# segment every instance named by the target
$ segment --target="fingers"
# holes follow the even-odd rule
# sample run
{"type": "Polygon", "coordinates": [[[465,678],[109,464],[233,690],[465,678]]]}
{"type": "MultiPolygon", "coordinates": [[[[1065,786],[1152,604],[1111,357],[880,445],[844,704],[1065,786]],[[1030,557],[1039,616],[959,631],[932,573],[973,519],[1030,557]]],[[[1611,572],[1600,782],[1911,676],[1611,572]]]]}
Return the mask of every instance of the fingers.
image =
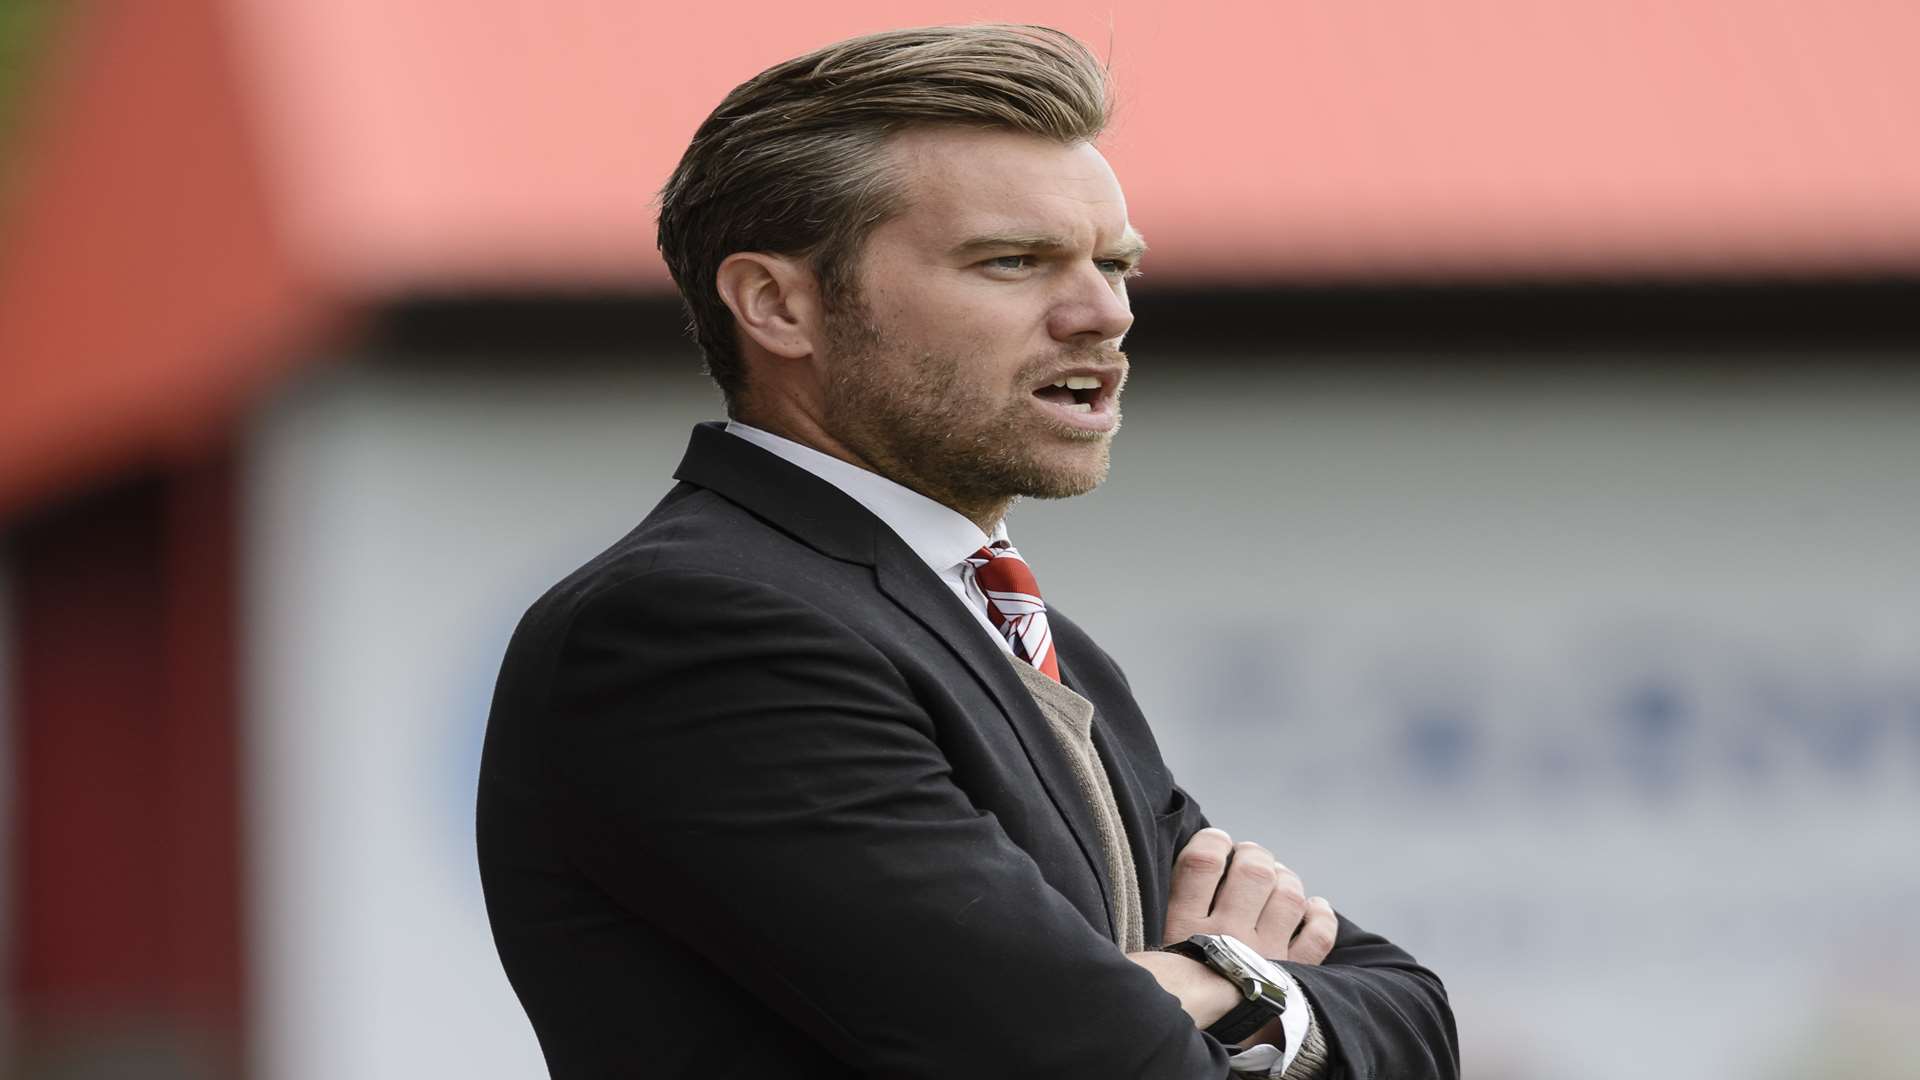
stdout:
{"type": "Polygon", "coordinates": [[[1228,833],[1216,828],[1206,828],[1196,833],[1175,859],[1173,877],[1170,885],[1165,937],[1165,944],[1180,941],[1202,931],[1209,917],[1214,898],[1234,846],[1228,833]]]}
{"type": "Polygon", "coordinates": [[[1327,900],[1306,897],[1301,878],[1258,843],[1234,843],[1224,831],[1212,827],[1196,833],[1175,859],[1166,923],[1165,944],[1184,940],[1197,933],[1229,934],[1248,944],[1265,957],[1318,965],[1332,952],[1339,922],[1327,900]]]}
{"type": "Polygon", "coordinates": [[[1309,907],[1300,876],[1286,866],[1276,863],[1274,884],[1264,899],[1256,929],[1257,940],[1250,939],[1248,944],[1255,944],[1261,955],[1274,958],[1290,958],[1289,945],[1309,907]]]}
{"type": "Polygon", "coordinates": [[[1332,951],[1338,930],[1338,918],[1328,902],[1319,896],[1306,899],[1305,915],[1285,954],[1287,960],[1312,965],[1320,964],[1332,951]]]}
{"type": "Polygon", "coordinates": [[[1270,851],[1255,843],[1243,842],[1233,846],[1232,858],[1214,899],[1210,922],[1220,929],[1213,932],[1230,934],[1250,944],[1254,943],[1257,924],[1264,907],[1278,880],[1277,863],[1270,851]]]}

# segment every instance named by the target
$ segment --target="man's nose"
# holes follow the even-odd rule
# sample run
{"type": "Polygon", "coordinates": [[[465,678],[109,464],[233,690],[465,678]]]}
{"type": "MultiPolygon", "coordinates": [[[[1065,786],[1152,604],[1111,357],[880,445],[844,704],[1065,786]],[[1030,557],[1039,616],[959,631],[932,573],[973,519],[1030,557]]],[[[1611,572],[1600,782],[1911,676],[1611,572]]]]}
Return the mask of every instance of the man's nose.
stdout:
{"type": "Polygon", "coordinates": [[[1093,264],[1088,264],[1083,271],[1073,275],[1069,289],[1058,301],[1050,314],[1049,334],[1062,343],[1086,344],[1119,340],[1130,327],[1133,319],[1124,287],[1093,264]]]}

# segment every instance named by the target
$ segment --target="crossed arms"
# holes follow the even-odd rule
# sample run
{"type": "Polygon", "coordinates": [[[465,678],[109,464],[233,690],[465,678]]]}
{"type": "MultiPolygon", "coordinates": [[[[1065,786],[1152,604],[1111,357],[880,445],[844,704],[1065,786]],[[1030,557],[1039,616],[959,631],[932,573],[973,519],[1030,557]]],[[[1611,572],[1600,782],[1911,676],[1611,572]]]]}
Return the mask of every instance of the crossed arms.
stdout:
{"type": "MultiPolygon", "coordinates": [[[[1231,1006],[1231,985],[1194,963],[1163,954],[1124,955],[1046,880],[1032,858],[960,785],[933,720],[901,670],[874,644],[823,610],[779,588],[722,574],[650,571],[599,590],[572,614],[547,703],[538,756],[565,815],[570,861],[628,913],[673,934],[857,1072],[898,1077],[1119,1077],[1179,1080],[1228,1076],[1227,1050],[1199,1031],[1231,1006]]],[[[1451,1019],[1439,981],[1394,946],[1339,919],[1260,849],[1242,846],[1222,882],[1228,840],[1188,805],[1168,910],[1168,937],[1209,929],[1243,938],[1269,956],[1286,958],[1326,1026],[1339,1065],[1354,1076],[1452,1077],[1458,1074],[1451,1019]]],[[[658,993],[636,972],[635,993],[658,993]]]]}
{"type": "MultiPolygon", "coordinates": [[[[1261,956],[1307,965],[1319,965],[1334,948],[1339,920],[1325,898],[1306,896],[1301,878],[1258,843],[1235,844],[1224,830],[1209,828],[1199,831],[1177,857],[1167,905],[1165,945],[1202,933],[1230,935],[1253,947],[1261,956]]],[[[1149,971],[1164,990],[1176,996],[1199,1030],[1209,1027],[1238,1004],[1238,993],[1230,982],[1194,960],[1172,953],[1152,951],[1127,955],[1149,971]]],[[[1287,1045],[1278,1020],[1257,1034],[1249,1044],[1287,1045]]]]}

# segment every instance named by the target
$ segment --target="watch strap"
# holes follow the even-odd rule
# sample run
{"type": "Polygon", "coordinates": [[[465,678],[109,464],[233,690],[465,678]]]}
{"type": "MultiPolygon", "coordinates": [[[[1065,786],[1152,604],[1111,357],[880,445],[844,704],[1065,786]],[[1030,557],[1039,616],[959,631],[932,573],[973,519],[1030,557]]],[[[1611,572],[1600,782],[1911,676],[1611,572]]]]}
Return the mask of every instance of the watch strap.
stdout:
{"type": "Polygon", "coordinates": [[[1249,1000],[1244,998],[1234,1008],[1205,1030],[1207,1034],[1226,1045],[1238,1046],[1263,1028],[1278,1015],[1270,1003],[1258,998],[1249,1000]]]}
{"type": "Polygon", "coordinates": [[[1183,956],[1207,966],[1211,969],[1213,965],[1204,950],[1192,940],[1181,940],[1164,945],[1160,951],[1172,953],[1183,956]]]}

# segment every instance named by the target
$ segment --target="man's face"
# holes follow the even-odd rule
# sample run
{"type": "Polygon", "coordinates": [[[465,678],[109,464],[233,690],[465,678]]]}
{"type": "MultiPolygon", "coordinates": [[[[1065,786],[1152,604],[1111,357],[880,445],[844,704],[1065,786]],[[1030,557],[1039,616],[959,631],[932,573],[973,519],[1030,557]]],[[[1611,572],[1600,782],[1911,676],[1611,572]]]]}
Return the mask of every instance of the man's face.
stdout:
{"type": "Polygon", "coordinates": [[[1118,346],[1132,319],[1123,280],[1141,253],[1118,183],[1104,158],[1089,144],[1068,145],[1010,132],[931,129],[902,133],[890,146],[906,177],[906,210],[872,231],[858,268],[859,295],[829,316],[825,428],[874,470],[969,515],[995,512],[1016,495],[1055,498],[1088,492],[1105,478],[1128,362],[1118,346]]]}

